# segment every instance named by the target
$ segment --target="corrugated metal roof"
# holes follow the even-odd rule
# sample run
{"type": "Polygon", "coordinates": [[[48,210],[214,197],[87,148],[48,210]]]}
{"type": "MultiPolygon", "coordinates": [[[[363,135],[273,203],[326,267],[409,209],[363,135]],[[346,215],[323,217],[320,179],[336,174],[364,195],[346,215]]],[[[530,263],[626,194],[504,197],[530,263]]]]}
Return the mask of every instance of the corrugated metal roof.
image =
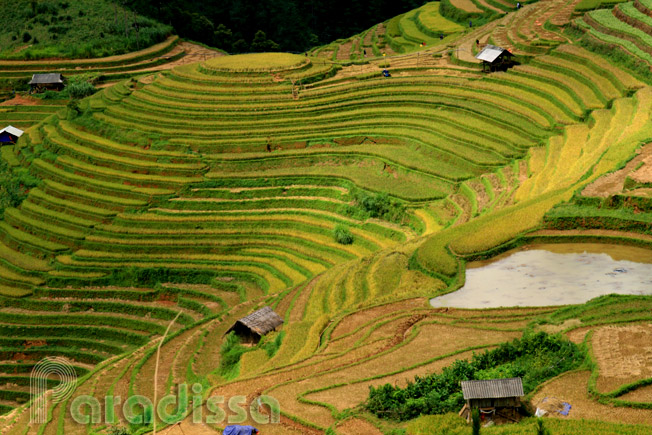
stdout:
{"type": "Polygon", "coordinates": [[[24,131],[21,130],[10,125],[0,130],[0,134],[6,132],[17,137],[21,137],[23,135],[24,131]]]}
{"type": "Polygon", "coordinates": [[[477,59],[489,62],[495,61],[502,53],[508,51],[505,49],[497,46],[491,45],[486,45],[481,52],[476,55],[477,59]]]}
{"type": "Polygon", "coordinates": [[[483,380],[462,381],[461,384],[463,395],[465,400],[474,399],[499,398],[514,397],[519,397],[524,395],[521,378],[515,378],[483,380]]]}
{"type": "Polygon", "coordinates": [[[28,84],[56,84],[63,83],[62,76],[60,73],[49,73],[47,74],[33,74],[32,80],[28,84]]]}
{"type": "Polygon", "coordinates": [[[253,331],[262,336],[275,329],[283,323],[283,319],[268,306],[267,306],[237,321],[241,323],[253,331]]]}

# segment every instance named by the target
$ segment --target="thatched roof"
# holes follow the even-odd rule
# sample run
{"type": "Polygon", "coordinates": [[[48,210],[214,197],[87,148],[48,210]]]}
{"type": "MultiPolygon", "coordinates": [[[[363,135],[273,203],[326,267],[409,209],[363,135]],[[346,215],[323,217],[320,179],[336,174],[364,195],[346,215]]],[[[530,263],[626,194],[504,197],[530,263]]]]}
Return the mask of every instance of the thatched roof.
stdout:
{"type": "Polygon", "coordinates": [[[63,84],[63,76],[59,73],[49,73],[45,74],[33,74],[32,80],[28,83],[31,84],[63,84]]]}
{"type": "Polygon", "coordinates": [[[482,51],[475,56],[477,59],[485,61],[491,63],[493,62],[504,53],[511,55],[509,51],[501,47],[496,46],[488,44],[484,47],[482,51]]]}
{"type": "Polygon", "coordinates": [[[521,378],[516,378],[482,380],[462,381],[461,384],[463,395],[465,400],[476,399],[519,397],[524,395],[521,378]]]}
{"type": "Polygon", "coordinates": [[[239,323],[243,325],[260,336],[262,336],[274,330],[283,323],[283,319],[268,306],[263,308],[252,313],[247,316],[240,319],[227,331],[227,333],[234,329],[237,324],[239,323]]]}

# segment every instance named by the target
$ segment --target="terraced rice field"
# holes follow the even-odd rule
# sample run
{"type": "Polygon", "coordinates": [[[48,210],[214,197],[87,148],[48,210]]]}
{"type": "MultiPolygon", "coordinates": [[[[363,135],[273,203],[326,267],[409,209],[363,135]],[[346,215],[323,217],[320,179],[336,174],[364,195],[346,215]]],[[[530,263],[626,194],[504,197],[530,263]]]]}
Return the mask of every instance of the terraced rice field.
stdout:
{"type": "MultiPolygon", "coordinates": [[[[549,395],[561,395],[578,408],[570,417],[644,425],[614,426],[613,431],[649,432],[649,297],[605,297],[579,307],[470,310],[428,307],[427,298],[457,289],[463,281],[464,260],[490,256],[516,244],[539,241],[612,241],[650,247],[649,149],[652,92],[644,77],[570,41],[559,27],[567,24],[576,1],[541,0],[517,10],[508,1],[450,2],[456,9],[500,19],[468,32],[434,1],[355,36],[299,55],[271,53],[213,58],[121,81],[84,101],[80,117],[57,105],[45,110],[0,106],[0,116],[29,130],[15,146],[2,147],[1,159],[39,179],[21,204],[5,208],[0,233],[0,432],[11,434],[79,434],[108,429],[102,422],[80,427],[67,410],[72,401],[51,405],[46,423],[29,425],[29,372],[44,355],[68,358],[80,380],[77,392],[103,400],[106,395],[160,397],[197,382],[202,398],[243,394],[250,400],[266,393],[280,400],[280,424],[266,426],[263,433],[385,433],[410,426],[378,419],[361,408],[371,386],[405,383],[517,337],[531,327],[564,332],[572,341],[589,343],[592,365],[554,379],[525,399],[533,403],[549,395]],[[232,373],[221,370],[224,334],[236,320],[268,304],[284,318],[283,330],[243,354],[232,373]],[[473,56],[476,38],[532,57],[507,71],[481,76],[474,65],[452,66],[473,56]],[[406,210],[401,218],[373,217],[363,204],[383,193],[406,210]],[[390,80],[377,75],[384,61],[398,70],[390,80]],[[344,227],[354,242],[343,245],[333,235],[344,227]],[[369,60],[363,72],[338,64],[369,60]],[[466,50],[466,54],[431,56],[448,48],[466,50]],[[615,407],[600,406],[588,393],[615,407]],[[278,338],[276,350],[265,347],[278,338]],[[391,54],[418,50],[408,56],[391,54]]],[[[648,2],[641,0],[610,11],[592,11],[577,23],[595,37],[601,32],[643,52],[646,39],[622,23],[644,32],[648,2]]],[[[156,49],[83,67],[149,69],[176,44],[173,40],[156,49]]],[[[163,433],[216,433],[225,422],[195,424],[185,415],[163,433]]],[[[595,421],[549,423],[563,431],[595,433],[595,421]]],[[[10,66],[22,74],[35,66],[10,66]]],[[[205,402],[197,408],[212,415],[205,402]]],[[[114,423],[128,425],[123,415],[114,423]]]]}

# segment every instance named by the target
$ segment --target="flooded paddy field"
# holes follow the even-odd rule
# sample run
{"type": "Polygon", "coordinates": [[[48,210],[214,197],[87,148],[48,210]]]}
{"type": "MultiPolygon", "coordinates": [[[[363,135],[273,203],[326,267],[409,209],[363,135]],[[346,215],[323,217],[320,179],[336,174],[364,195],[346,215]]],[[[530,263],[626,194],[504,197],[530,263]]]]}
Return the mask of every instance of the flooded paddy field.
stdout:
{"type": "Polygon", "coordinates": [[[652,295],[652,250],[622,245],[572,243],[574,244],[550,244],[530,245],[506,252],[489,260],[467,263],[465,285],[459,290],[430,300],[432,307],[485,308],[520,306],[544,306],[580,304],[599,296],[609,294],[652,295]]]}

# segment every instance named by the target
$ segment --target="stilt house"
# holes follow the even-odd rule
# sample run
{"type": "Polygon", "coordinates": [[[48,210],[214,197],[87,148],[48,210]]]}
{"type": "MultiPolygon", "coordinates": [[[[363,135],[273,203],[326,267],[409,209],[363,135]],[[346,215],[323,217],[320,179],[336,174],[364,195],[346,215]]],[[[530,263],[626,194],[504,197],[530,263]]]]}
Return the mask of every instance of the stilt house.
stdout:
{"type": "Polygon", "coordinates": [[[63,79],[65,78],[59,73],[49,73],[47,74],[33,74],[32,80],[29,83],[31,87],[32,91],[40,92],[44,90],[54,90],[59,91],[63,89],[65,85],[63,79]]]}
{"type": "Polygon", "coordinates": [[[238,320],[226,333],[227,334],[233,330],[240,339],[242,343],[254,344],[258,343],[263,336],[274,330],[283,323],[283,319],[268,306],[265,307],[256,311],[249,315],[238,320]]]}
{"type": "Polygon", "coordinates": [[[519,415],[518,409],[521,405],[520,399],[524,394],[521,378],[509,378],[505,379],[479,380],[461,381],[463,396],[466,402],[459,414],[470,421],[472,409],[478,408],[482,414],[490,416],[499,416],[509,420],[517,421],[519,415]]]}
{"type": "Polygon", "coordinates": [[[501,47],[488,44],[474,57],[482,61],[483,69],[484,72],[487,68],[489,71],[502,70],[507,69],[512,63],[512,53],[501,47]]]}

